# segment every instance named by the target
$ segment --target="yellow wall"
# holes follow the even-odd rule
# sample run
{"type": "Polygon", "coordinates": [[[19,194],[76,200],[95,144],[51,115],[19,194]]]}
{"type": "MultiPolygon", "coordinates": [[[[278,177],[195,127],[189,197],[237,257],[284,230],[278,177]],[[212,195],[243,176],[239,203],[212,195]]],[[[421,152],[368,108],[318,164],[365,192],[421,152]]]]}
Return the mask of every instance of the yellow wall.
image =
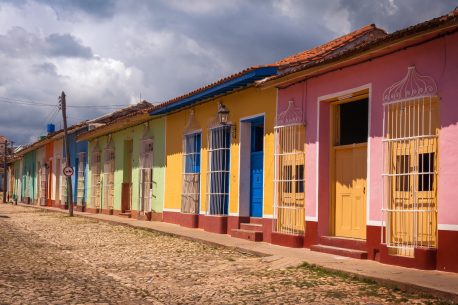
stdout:
{"type": "MultiPolygon", "coordinates": [[[[231,144],[229,213],[234,214],[239,212],[239,157],[240,123],[241,118],[262,114],[265,116],[264,137],[264,215],[273,215],[273,188],[274,166],[274,135],[273,131],[276,108],[276,93],[275,89],[262,90],[254,88],[249,88],[193,107],[195,114],[195,120],[202,133],[201,167],[200,186],[200,209],[202,214],[207,208],[206,187],[208,162],[207,153],[208,127],[215,118],[217,111],[217,105],[220,100],[230,112],[229,117],[230,122],[236,125],[237,134],[235,140],[232,136],[231,144]]],[[[184,129],[190,114],[190,108],[166,116],[166,163],[165,210],[180,210],[181,204],[183,162],[182,151],[184,129]]]]}

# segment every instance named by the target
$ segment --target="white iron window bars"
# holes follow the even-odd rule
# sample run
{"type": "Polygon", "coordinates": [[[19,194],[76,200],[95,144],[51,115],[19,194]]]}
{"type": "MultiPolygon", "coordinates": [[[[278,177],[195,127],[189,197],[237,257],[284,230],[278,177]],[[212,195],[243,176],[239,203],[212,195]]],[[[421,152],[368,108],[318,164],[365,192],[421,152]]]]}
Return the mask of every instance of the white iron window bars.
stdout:
{"type": "Polygon", "coordinates": [[[139,211],[146,212],[152,212],[153,181],[153,139],[143,139],[141,142],[140,167],[140,172],[139,170],[140,178],[140,189],[139,187],[140,194],[139,211]]]}
{"type": "Polygon", "coordinates": [[[200,174],[201,132],[197,133],[193,133],[184,135],[183,140],[183,186],[181,200],[181,212],[186,213],[197,214],[199,211],[200,185],[200,174]]]}
{"type": "Polygon", "coordinates": [[[115,160],[115,152],[114,147],[110,146],[105,149],[105,158],[103,176],[104,174],[103,185],[104,192],[103,195],[103,208],[108,209],[113,209],[114,205],[114,182],[115,160]]]}
{"type": "MultiPolygon", "coordinates": [[[[65,176],[61,173],[60,172],[61,186],[61,203],[64,204],[68,205],[67,186],[67,181],[66,176],[65,176]]],[[[62,159],[62,162],[61,169],[64,169],[66,166],[66,159],[62,159]]]]}
{"type": "Polygon", "coordinates": [[[46,163],[45,163],[41,166],[39,174],[40,176],[40,186],[39,184],[40,190],[40,198],[39,196],[40,204],[42,205],[46,205],[47,194],[48,190],[48,169],[46,163]]]}
{"type": "Polygon", "coordinates": [[[305,126],[303,122],[302,109],[296,107],[293,101],[290,101],[287,109],[277,117],[277,125],[274,129],[275,135],[275,149],[274,158],[275,162],[274,183],[274,212],[273,231],[288,234],[304,234],[305,209],[305,182],[304,178],[305,172],[305,154],[304,150],[305,138],[305,126]]]}
{"type": "Polygon", "coordinates": [[[94,208],[100,208],[101,202],[101,192],[100,187],[101,179],[100,175],[101,175],[101,164],[100,152],[95,150],[92,154],[91,161],[91,203],[94,208]]]}
{"type": "Polygon", "coordinates": [[[231,125],[221,125],[210,129],[209,128],[208,139],[209,146],[208,153],[208,167],[207,178],[208,176],[207,193],[208,203],[207,214],[212,215],[228,215],[229,194],[230,160],[231,125]]]}
{"type": "Polygon", "coordinates": [[[78,159],[77,184],[77,204],[82,205],[84,204],[84,196],[85,188],[84,190],[85,178],[85,167],[84,169],[85,161],[85,153],[81,151],[78,155],[78,159]]]}
{"type": "Polygon", "coordinates": [[[25,179],[25,196],[26,198],[30,198],[30,188],[31,180],[32,180],[30,176],[30,173],[27,169],[25,179]]]}
{"type": "Polygon", "coordinates": [[[384,119],[383,158],[384,162],[383,173],[383,219],[385,227],[385,234],[382,233],[382,242],[386,243],[392,254],[407,256],[413,256],[415,247],[437,248],[437,175],[439,116],[438,107],[437,88],[433,78],[419,75],[413,67],[409,67],[407,75],[384,92],[384,119]]]}

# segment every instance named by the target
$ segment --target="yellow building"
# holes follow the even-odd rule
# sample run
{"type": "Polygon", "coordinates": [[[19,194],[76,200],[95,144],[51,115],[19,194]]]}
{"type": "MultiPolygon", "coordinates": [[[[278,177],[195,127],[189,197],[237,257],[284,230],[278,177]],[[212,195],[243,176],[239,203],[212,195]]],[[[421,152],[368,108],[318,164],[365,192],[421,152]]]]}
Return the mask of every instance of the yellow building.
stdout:
{"type": "Polygon", "coordinates": [[[150,114],[154,117],[166,116],[166,160],[164,221],[178,224],[189,227],[200,227],[207,231],[222,233],[230,233],[235,236],[258,240],[262,239],[264,232],[264,240],[269,240],[272,226],[273,203],[274,151],[274,131],[276,107],[276,89],[261,90],[254,87],[255,81],[276,73],[276,67],[258,67],[248,69],[182,96],[161,104],[152,110],[150,114]]]}

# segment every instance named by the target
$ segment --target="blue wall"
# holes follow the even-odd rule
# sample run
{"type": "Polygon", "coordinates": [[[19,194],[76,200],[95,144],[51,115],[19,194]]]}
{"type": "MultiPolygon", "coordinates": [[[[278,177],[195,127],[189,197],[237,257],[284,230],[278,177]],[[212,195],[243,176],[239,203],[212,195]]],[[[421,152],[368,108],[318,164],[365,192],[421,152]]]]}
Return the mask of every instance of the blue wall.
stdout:
{"type": "MultiPolygon", "coordinates": [[[[77,191],[78,169],[78,163],[79,153],[83,152],[85,153],[84,160],[84,168],[85,174],[84,172],[85,177],[84,182],[84,206],[87,201],[86,195],[87,197],[87,182],[88,168],[87,163],[88,153],[87,155],[88,149],[88,141],[76,142],[76,137],[80,134],[87,131],[87,127],[86,127],[74,132],[69,135],[69,149],[71,164],[74,170],[74,174],[72,177],[72,188],[73,202],[76,203],[77,201],[77,191]]],[[[63,148],[63,154],[65,157],[65,145],[63,148]]]]}

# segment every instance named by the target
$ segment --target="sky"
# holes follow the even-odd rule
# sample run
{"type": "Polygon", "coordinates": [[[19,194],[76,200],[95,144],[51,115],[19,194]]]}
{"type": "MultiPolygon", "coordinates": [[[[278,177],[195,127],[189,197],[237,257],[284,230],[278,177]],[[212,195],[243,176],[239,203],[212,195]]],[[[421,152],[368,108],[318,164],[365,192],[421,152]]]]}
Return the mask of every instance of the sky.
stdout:
{"type": "Polygon", "coordinates": [[[65,90],[68,107],[67,113],[70,124],[93,118],[144,99],[154,103],[163,102],[248,67],[270,63],[321,44],[371,23],[390,32],[445,14],[458,6],[457,0],[279,0],[55,0],[0,0],[0,134],[19,144],[27,144],[46,134],[46,125],[53,122],[57,128],[62,127],[62,115],[57,107],[59,94],[65,90]]]}

